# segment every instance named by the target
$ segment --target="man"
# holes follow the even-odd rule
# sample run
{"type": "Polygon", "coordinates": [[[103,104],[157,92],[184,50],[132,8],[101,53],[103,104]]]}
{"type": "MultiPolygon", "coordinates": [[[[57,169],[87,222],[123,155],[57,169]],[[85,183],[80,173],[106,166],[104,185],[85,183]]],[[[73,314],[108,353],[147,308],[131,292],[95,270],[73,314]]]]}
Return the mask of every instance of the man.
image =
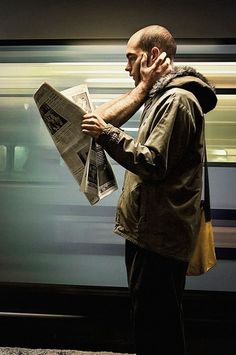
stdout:
{"type": "Polygon", "coordinates": [[[199,226],[202,179],[202,169],[204,134],[204,114],[214,108],[217,101],[214,89],[202,75],[189,67],[174,67],[173,62],[176,51],[176,45],[171,33],[161,26],[153,25],[139,30],[128,40],[126,57],[128,61],[126,69],[134,79],[135,88],[128,93],[99,108],[92,114],[85,115],[82,124],[83,131],[95,138],[100,145],[119,163],[127,169],[122,193],[118,203],[115,232],[126,239],[126,265],[132,304],[135,343],[137,355],[185,355],[185,346],[182,315],[182,299],[185,283],[186,270],[194,247],[199,226]],[[118,128],[145,102],[144,110],[141,117],[137,140],[118,128]]]}

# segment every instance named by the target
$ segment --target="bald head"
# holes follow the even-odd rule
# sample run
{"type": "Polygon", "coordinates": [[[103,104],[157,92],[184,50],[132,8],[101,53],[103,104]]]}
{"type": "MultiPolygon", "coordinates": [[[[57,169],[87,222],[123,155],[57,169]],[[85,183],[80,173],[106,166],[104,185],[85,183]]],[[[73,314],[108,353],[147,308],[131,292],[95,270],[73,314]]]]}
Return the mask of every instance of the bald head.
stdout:
{"type": "Polygon", "coordinates": [[[172,62],[176,53],[176,43],[173,37],[169,31],[165,28],[161,26],[157,25],[152,25],[141,29],[132,35],[129,41],[136,42],[137,46],[147,53],[150,53],[151,49],[155,47],[159,48],[160,52],[166,52],[172,62]]]}

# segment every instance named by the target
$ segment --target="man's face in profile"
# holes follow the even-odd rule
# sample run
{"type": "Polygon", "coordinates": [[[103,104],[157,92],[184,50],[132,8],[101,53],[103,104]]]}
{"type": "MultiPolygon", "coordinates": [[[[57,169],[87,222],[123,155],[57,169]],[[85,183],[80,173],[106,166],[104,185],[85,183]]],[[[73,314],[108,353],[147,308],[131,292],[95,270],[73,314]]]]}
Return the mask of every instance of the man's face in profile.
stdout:
{"type": "Polygon", "coordinates": [[[140,63],[144,52],[138,45],[138,44],[137,40],[133,39],[131,38],[128,42],[126,51],[127,63],[125,70],[129,72],[129,74],[133,79],[136,87],[140,81],[140,63]]]}

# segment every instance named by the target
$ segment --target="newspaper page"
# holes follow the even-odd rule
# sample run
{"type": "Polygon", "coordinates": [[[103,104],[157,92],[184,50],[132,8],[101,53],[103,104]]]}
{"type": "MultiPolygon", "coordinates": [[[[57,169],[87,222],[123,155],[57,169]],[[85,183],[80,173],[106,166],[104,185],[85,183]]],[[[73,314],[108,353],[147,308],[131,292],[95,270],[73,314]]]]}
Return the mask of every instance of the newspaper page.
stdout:
{"type": "MultiPolygon", "coordinates": [[[[79,86],[66,90],[65,94],[59,92],[47,83],[43,83],[34,95],[34,99],[44,122],[59,152],[76,180],[82,188],[81,189],[85,194],[90,203],[94,204],[107,195],[107,192],[100,191],[98,183],[96,188],[91,189],[86,186],[91,186],[86,179],[87,175],[88,158],[93,158],[91,151],[94,140],[82,132],[80,123],[84,114],[92,110],[92,106],[87,89],[85,85],[79,86]]],[[[114,180],[113,188],[109,188],[109,193],[117,189],[115,178],[114,180]]],[[[97,167],[97,163],[93,166],[97,167]]],[[[96,182],[99,182],[98,177],[96,182]]]]}
{"type": "Polygon", "coordinates": [[[117,189],[117,183],[113,171],[104,151],[101,146],[97,144],[95,140],[93,140],[91,145],[86,164],[85,168],[84,177],[81,187],[86,193],[92,194],[98,191],[98,195],[102,198],[106,197],[108,195],[117,189]]]}
{"type": "MultiPolygon", "coordinates": [[[[118,188],[116,180],[113,171],[104,151],[100,145],[93,140],[92,140],[88,154],[85,166],[83,178],[81,184],[81,191],[90,195],[98,195],[100,200],[101,199],[107,196],[118,188]]],[[[90,97],[87,85],[81,83],[80,85],[61,91],[61,93],[74,103],[78,105],[87,112],[90,112],[94,109],[90,97]]]]}

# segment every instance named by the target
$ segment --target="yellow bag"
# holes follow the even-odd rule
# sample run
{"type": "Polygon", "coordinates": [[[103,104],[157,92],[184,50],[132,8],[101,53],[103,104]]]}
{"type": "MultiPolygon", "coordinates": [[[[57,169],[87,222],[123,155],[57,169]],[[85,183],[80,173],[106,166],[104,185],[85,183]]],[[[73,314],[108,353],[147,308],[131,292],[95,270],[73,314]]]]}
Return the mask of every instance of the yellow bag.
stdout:
{"type": "Polygon", "coordinates": [[[196,243],[195,249],[189,264],[187,272],[187,276],[198,276],[206,272],[216,265],[217,260],[216,259],[213,231],[211,220],[206,221],[204,208],[202,206],[201,213],[201,221],[199,234],[196,243]]]}
{"type": "Polygon", "coordinates": [[[207,159],[206,144],[204,144],[204,200],[201,204],[201,219],[200,228],[195,247],[193,254],[189,263],[186,275],[191,276],[198,276],[206,272],[212,268],[216,264],[217,260],[216,259],[215,248],[213,230],[211,219],[210,197],[210,193],[208,172],[207,159]]]}

